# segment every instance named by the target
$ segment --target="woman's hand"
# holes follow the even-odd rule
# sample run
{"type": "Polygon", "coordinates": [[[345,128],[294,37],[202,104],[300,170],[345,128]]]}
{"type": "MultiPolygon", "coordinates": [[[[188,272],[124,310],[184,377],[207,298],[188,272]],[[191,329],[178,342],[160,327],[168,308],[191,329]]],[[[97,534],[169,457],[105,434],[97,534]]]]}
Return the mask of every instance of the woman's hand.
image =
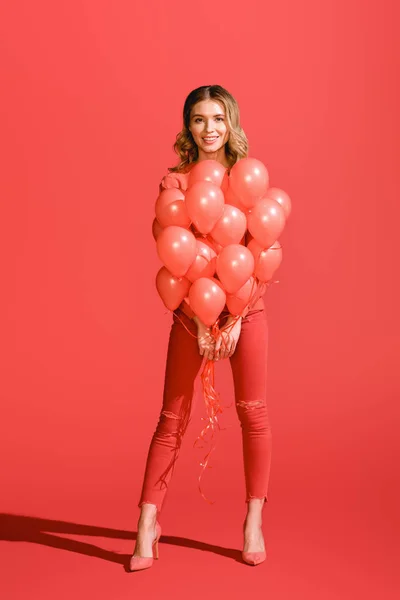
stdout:
{"type": "Polygon", "coordinates": [[[205,357],[208,360],[214,360],[215,340],[211,332],[211,329],[204,324],[197,316],[192,319],[196,322],[198,330],[197,338],[200,355],[205,357]]]}
{"type": "Polygon", "coordinates": [[[231,357],[235,351],[237,343],[239,339],[241,331],[241,318],[231,316],[227,320],[227,322],[221,330],[215,345],[214,360],[217,360],[231,357]]]}

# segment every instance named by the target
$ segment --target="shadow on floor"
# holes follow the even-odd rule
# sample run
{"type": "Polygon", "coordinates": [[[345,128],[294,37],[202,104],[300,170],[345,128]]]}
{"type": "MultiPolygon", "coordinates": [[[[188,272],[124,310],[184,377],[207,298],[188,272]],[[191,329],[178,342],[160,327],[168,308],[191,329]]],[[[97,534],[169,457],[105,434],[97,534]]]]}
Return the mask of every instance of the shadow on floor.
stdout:
{"type": "MultiPolygon", "coordinates": [[[[126,571],[129,563],[129,555],[102,549],[94,544],[70,539],[57,534],[79,535],[135,541],[137,533],[132,531],[80,524],[63,521],[11,514],[0,514],[0,540],[12,542],[29,542],[98,558],[122,565],[126,571]]],[[[164,544],[170,544],[176,546],[185,547],[216,554],[241,562],[241,554],[238,550],[226,548],[190,539],[168,535],[162,535],[160,542],[164,544]]]]}

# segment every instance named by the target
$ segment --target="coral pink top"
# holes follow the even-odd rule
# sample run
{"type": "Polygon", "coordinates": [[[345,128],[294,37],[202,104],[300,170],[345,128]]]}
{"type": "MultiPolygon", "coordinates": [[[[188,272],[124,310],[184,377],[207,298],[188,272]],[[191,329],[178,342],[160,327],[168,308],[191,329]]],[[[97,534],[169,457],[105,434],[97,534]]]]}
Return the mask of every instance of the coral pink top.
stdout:
{"type": "MultiPolygon", "coordinates": [[[[188,184],[189,171],[185,172],[172,172],[163,177],[160,184],[160,193],[163,189],[178,188],[184,192],[187,190],[188,184]]],[[[186,301],[183,301],[179,307],[185,314],[191,318],[195,315],[189,306],[186,301]]],[[[261,310],[265,307],[263,298],[259,298],[251,310],[261,310]]],[[[191,230],[197,238],[199,233],[191,227],[191,230]]],[[[223,313],[229,313],[226,304],[223,313]]],[[[240,242],[245,246],[245,239],[240,242]]],[[[246,238],[245,234],[244,238],[246,238]]]]}

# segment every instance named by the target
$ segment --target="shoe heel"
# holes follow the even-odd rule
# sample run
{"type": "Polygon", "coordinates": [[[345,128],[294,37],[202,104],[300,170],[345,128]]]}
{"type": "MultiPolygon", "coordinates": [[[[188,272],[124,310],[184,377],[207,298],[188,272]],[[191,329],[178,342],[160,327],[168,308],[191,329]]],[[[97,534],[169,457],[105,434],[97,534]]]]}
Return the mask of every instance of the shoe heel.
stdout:
{"type": "Polygon", "coordinates": [[[158,541],[157,541],[154,543],[153,554],[154,559],[158,559],[159,558],[159,554],[158,541]]]}
{"type": "Polygon", "coordinates": [[[161,527],[157,521],[156,526],[156,538],[153,544],[153,557],[156,559],[160,558],[159,557],[159,550],[158,543],[161,536],[161,527]]]}

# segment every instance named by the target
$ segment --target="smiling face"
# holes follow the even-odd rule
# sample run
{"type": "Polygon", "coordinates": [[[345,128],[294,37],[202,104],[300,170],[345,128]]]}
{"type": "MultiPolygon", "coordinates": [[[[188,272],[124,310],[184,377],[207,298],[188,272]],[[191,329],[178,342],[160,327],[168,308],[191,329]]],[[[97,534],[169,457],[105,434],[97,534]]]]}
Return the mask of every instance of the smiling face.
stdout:
{"type": "Polygon", "coordinates": [[[218,102],[210,99],[201,101],[195,104],[192,109],[191,113],[189,129],[198,148],[199,152],[199,158],[214,158],[224,152],[224,147],[229,137],[229,133],[224,106],[218,102]]]}

